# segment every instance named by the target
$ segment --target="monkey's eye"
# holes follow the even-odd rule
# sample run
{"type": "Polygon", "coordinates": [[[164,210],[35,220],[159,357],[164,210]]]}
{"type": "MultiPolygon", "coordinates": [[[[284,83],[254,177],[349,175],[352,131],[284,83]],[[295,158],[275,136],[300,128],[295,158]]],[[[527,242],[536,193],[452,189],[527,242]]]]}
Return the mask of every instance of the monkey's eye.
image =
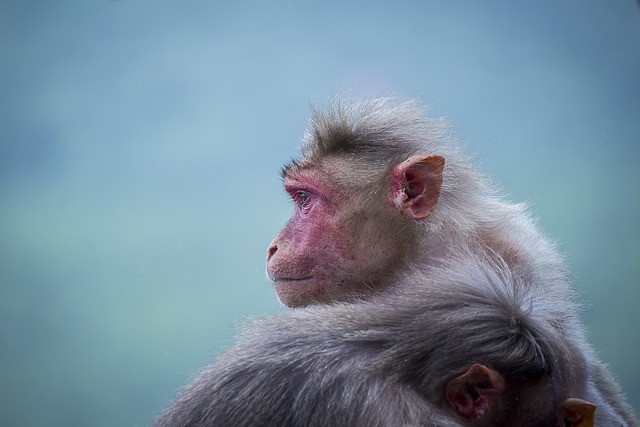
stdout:
{"type": "Polygon", "coordinates": [[[294,200],[297,206],[304,210],[308,209],[309,199],[310,201],[310,195],[304,192],[300,191],[297,191],[294,196],[294,200]]]}

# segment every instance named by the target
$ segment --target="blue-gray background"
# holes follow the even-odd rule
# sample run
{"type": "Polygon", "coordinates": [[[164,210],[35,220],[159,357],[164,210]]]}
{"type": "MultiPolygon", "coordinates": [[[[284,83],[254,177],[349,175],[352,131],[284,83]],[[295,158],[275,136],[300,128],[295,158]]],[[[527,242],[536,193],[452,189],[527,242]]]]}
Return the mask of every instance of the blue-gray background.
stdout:
{"type": "Polygon", "coordinates": [[[543,229],[555,239],[566,257],[585,302],[584,318],[596,348],[618,376],[636,410],[640,407],[640,248],[640,8],[633,0],[501,1],[237,1],[4,1],[0,10],[0,426],[140,426],[149,423],[180,385],[231,341],[243,316],[281,311],[263,271],[266,246],[288,216],[290,206],[280,187],[278,169],[296,151],[310,103],[348,89],[358,94],[396,93],[434,105],[433,114],[449,116],[480,165],[500,184],[509,199],[530,201],[543,229]]]}

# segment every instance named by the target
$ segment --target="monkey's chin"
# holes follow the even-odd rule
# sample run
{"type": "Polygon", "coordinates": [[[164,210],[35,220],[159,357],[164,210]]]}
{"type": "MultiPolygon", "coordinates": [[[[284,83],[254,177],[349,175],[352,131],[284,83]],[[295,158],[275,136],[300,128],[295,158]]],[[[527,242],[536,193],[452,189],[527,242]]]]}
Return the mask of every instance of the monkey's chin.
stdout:
{"type": "Polygon", "coordinates": [[[326,284],[315,280],[311,276],[296,278],[279,278],[274,281],[275,290],[279,300],[284,305],[291,308],[297,308],[326,302],[328,298],[328,288],[326,284]]]}

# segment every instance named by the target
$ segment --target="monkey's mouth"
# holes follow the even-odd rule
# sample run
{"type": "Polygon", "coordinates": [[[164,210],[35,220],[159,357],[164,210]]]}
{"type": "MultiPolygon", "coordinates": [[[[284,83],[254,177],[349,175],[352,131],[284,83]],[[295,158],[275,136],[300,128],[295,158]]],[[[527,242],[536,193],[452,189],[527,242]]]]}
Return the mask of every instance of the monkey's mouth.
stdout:
{"type": "Polygon", "coordinates": [[[271,279],[275,282],[298,282],[305,281],[309,280],[313,278],[313,276],[304,276],[302,277],[278,277],[271,279]]]}

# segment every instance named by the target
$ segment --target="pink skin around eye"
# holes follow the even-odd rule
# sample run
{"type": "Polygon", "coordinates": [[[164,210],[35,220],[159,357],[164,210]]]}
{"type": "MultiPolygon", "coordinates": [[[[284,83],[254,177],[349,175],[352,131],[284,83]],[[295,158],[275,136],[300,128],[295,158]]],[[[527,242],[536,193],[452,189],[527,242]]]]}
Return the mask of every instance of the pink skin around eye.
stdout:
{"type": "Polygon", "coordinates": [[[317,184],[315,185],[310,182],[304,181],[299,181],[291,178],[287,178],[284,185],[286,190],[290,195],[296,206],[296,209],[300,209],[304,214],[314,205],[319,201],[326,203],[328,200],[319,189],[321,186],[317,184]]]}
{"type": "Polygon", "coordinates": [[[303,305],[313,299],[322,299],[329,288],[336,289],[344,282],[346,272],[352,269],[343,267],[341,260],[349,259],[345,246],[344,232],[340,229],[341,223],[335,219],[338,212],[339,192],[333,191],[321,182],[313,175],[305,171],[304,176],[286,177],[284,185],[295,204],[294,213],[274,240],[267,251],[267,274],[274,281],[278,295],[285,304],[290,306],[303,305]]]}

